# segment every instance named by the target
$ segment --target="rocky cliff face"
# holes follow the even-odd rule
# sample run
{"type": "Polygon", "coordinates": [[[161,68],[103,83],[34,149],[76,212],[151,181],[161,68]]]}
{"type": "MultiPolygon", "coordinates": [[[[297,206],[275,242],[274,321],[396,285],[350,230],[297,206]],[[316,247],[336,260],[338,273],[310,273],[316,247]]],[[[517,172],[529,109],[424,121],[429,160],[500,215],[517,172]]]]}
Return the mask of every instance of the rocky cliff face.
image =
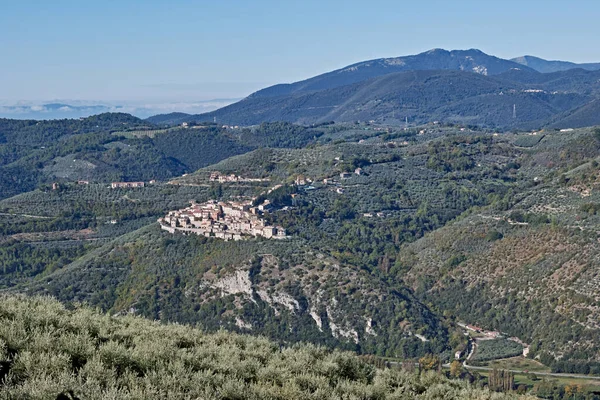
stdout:
{"type": "Polygon", "coordinates": [[[396,348],[392,352],[413,351],[428,346],[429,339],[438,344],[443,342],[444,328],[425,308],[409,296],[394,292],[382,284],[375,284],[367,275],[320,254],[315,254],[313,260],[301,264],[284,266],[279,257],[269,254],[255,257],[241,265],[216,274],[209,272],[203,275],[197,286],[187,289],[186,296],[196,298],[201,305],[207,307],[222,302],[230,303],[223,315],[222,322],[225,326],[242,331],[267,332],[276,324],[278,329],[296,333],[305,339],[316,338],[348,347],[367,348],[375,346],[384,341],[396,348]],[[415,315],[423,313],[432,319],[426,323],[415,315]],[[414,347],[414,350],[399,350],[398,345],[414,347]]]}

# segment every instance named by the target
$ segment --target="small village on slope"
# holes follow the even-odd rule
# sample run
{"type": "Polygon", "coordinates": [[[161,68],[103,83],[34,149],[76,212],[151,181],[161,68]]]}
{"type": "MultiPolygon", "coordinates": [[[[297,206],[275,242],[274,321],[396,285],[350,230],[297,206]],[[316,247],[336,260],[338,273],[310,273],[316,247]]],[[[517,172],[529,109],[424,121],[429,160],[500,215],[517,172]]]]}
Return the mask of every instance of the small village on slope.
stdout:
{"type": "Polygon", "coordinates": [[[274,208],[268,200],[257,206],[252,206],[252,200],[227,202],[211,200],[204,203],[198,204],[194,202],[187,208],[175,211],[171,211],[164,217],[158,220],[162,229],[171,233],[180,232],[186,234],[194,234],[207,237],[214,237],[225,240],[240,240],[251,237],[260,237],[281,239],[286,237],[286,231],[282,226],[267,226],[261,216],[274,208]]]}

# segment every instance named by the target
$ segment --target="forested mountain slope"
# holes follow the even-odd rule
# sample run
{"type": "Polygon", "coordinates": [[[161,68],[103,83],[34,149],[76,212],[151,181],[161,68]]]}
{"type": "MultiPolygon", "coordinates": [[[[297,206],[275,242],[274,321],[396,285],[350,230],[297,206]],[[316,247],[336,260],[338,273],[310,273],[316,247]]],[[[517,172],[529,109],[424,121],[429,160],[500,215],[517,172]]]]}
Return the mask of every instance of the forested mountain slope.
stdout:
{"type": "MultiPolygon", "coordinates": [[[[4,239],[8,246],[3,286],[31,293],[50,293],[66,301],[86,301],[116,313],[131,310],[144,315],[169,321],[201,323],[208,329],[228,328],[265,334],[282,341],[308,340],[384,355],[412,357],[431,352],[450,352],[448,327],[401,286],[381,279],[390,262],[381,252],[386,246],[388,224],[394,224],[394,246],[419,236],[459,214],[472,202],[485,201],[480,197],[445,200],[445,188],[432,189],[440,174],[426,167],[422,156],[402,162],[406,149],[384,145],[377,137],[372,143],[361,145],[356,143],[320,145],[310,149],[263,149],[225,161],[183,178],[181,184],[157,184],[137,190],[111,189],[100,184],[70,185],[55,191],[35,191],[2,201],[4,239]],[[371,169],[370,176],[358,176],[350,181],[361,203],[346,202],[347,197],[325,187],[313,192],[303,192],[294,211],[269,216],[288,228],[292,239],[284,241],[253,240],[225,243],[218,240],[174,236],[159,230],[156,224],[137,229],[173,209],[182,208],[189,200],[230,199],[239,196],[256,196],[272,185],[287,184],[301,173],[326,177],[354,169],[356,164],[371,169]],[[246,176],[269,177],[270,183],[220,185],[209,182],[208,177],[213,170],[246,176]],[[409,182],[397,182],[389,168],[406,168],[412,175],[409,182]],[[388,220],[370,221],[359,213],[378,212],[391,213],[388,220]],[[373,240],[355,246],[354,228],[368,236],[373,231],[373,240]],[[418,203],[426,195],[430,200],[431,215],[419,210],[418,203]],[[397,204],[388,199],[400,186],[406,186],[397,204]],[[13,263],[13,254],[22,254],[24,263],[13,263]],[[37,238],[45,235],[55,240],[40,244],[37,238]]],[[[334,135],[382,135],[380,130],[339,131],[339,127],[321,136],[334,135]]],[[[500,190],[501,181],[493,181],[481,186],[500,190]]],[[[415,137],[416,132],[400,131],[401,137],[415,137]]],[[[260,138],[270,138],[264,125],[260,138]]],[[[282,192],[282,201],[289,202],[289,194],[282,192]]]]}
{"type": "Polygon", "coordinates": [[[527,55],[511,59],[513,60],[510,60],[533,69],[539,72],[545,73],[561,71],[579,68],[589,70],[600,70],[600,63],[576,63],[565,61],[551,60],[547,60],[537,57],[527,55]]]}
{"type": "MultiPolygon", "coordinates": [[[[7,216],[3,228],[12,251],[30,255],[31,263],[6,269],[4,286],[31,293],[50,293],[65,301],[86,301],[114,312],[132,311],[162,320],[203,324],[208,329],[227,328],[264,334],[282,341],[306,340],[395,357],[414,357],[430,352],[447,354],[451,351],[449,327],[401,285],[386,279],[396,247],[444,224],[473,204],[485,204],[485,195],[476,192],[504,192],[508,187],[503,180],[494,178],[479,184],[463,178],[464,194],[453,183],[437,188],[437,180],[445,175],[437,170],[439,161],[428,160],[429,144],[423,143],[413,148],[391,145],[374,136],[369,142],[321,145],[297,149],[262,149],[234,157],[167,185],[160,184],[137,190],[115,190],[96,185],[73,185],[57,191],[28,193],[0,202],[0,206],[7,216]],[[173,236],[152,225],[139,229],[136,221],[153,219],[184,206],[188,200],[229,199],[239,196],[256,196],[274,184],[288,185],[300,173],[318,180],[363,166],[365,174],[346,181],[348,194],[337,193],[334,186],[299,192],[294,206],[285,187],[271,195],[293,208],[267,216],[275,223],[285,226],[293,238],[285,241],[253,240],[225,243],[219,240],[173,236]],[[67,238],[79,234],[87,245],[68,249],[52,243],[36,245],[36,233],[59,228],[67,238]],[[250,177],[270,178],[269,183],[217,185],[207,179],[214,170],[250,177]],[[58,257],[49,267],[41,269],[35,258],[58,257]],[[383,213],[387,217],[371,220],[362,214],[383,213]],[[111,239],[111,232],[122,232],[118,239],[111,239]],[[457,194],[448,199],[447,191],[457,194]],[[66,213],[77,211],[75,218],[66,213]],[[25,215],[38,215],[33,220],[25,215]]],[[[502,154],[502,147],[481,139],[474,139],[472,149],[466,150],[460,168],[471,168],[481,151],[502,154]]],[[[400,140],[416,138],[417,131],[398,131],[400,140]]],[[[333,128],[321,137],[346,134],[333,128]]],[[[510,176],[510,169],[504,169],[497,177],[510,176]]],[[[259,138],[269,139],[265,125],[259,138]]],[[[368,138],[368,131],[358,131],[368,138]]],[[[378,129],[371,134],[382,135],[378,129]]]]}
{"type": "Polygon", "coordinates": [[[592,113],[577,111],[594,103],[600,96],[600,68],[595,64],[582,64],[548,61],[527,56],[512,60],[504,60],[484,53],[476,49],[447,51],[442,49],[434,49],[417,55],[372,60],[358,63],[295,83],[275,85],[258,91],[238,102],[209,113],[197,115],[175,113],[150,117],[149,122],[166,125],[192,121],[217,121],[222,124],[251,125],[269,121],[284,121],[307,124],[329,121],[341,122],[374,120],[383,124],[400,125],[408,121],[418,124],[437,121],[485,126],[500,129],[535,129],[547,126],[565,128],[583,127],[600,124],[600,119],[592,113]]]}
{"type": "MultiPolygon", "coordinates": [[[[313,155],[303,150],[302,156],[289,153],[252,153],[227,160],[215,166],[225,171],[239,170],[258,175],[262,165],[269,165],[270,176],[286,176],[283,167],[295,160],[304,160],[295,167],[295,172],[318,179],[327,175],[327,159],[346,160],[352,154],[357,158],[350,165],[362,165],[366,176],[352,178],[344,193],[345,203],[327,202],[327,196],[319,190],[308,192],[306,198],[317,208],[339,212],[346,216],[342,225],[331,224],[332,242],[322,233],[330,223],[310,229],[297,217],[286,216],[283,220],[306,238],[313,238],[313,246],[329,246],[347,262],[371,268],[383,277],[408,284],[422,301],[438,313],[455,315],[462,320],[517,336],[531,345],[532,354],[559,371],[597,372],[599,357],[597,301],[599,256],[597,247],[598,173],[596,158],[600,155],[598,133],[592,129],[569,132],[544,132],[533,135],[505,136],[489,141],[456,137],[410,145],[394,162],[394,150],[383,150],[391,157],[380,163],[376,154],[361,155],[360,146],[336,147],[337,152],[327,153],[315,149],[313,155]],[[462,217],[437,230],[461,211],[468,210],[462,217]],[[385,214],[384,220],[371,219],[374,210],[385,214]],[[418,218],[410,220],[411,208],[418,218]],[[410,243],[424,233],[425,237],[410,243]]],[[[183,178],[184,182],[202,181],[202,172],[183,178]]]]}
{"type": "Polygon", "coordinates": [[[396,72],[413,71],[440,70],[469,71],[484,75],[496,75],[514,68],[529,69],[515,62],[498,58],[484,53],[478,49],[448,51],[443,49],[434,49],[415,55],[378,59],[361,62],[299,82],[276,85],[258,91],[252,94],[250,98],[263,97],[274,97],[325,90],[340,87],[396,72]]]}
{"type": "Polygon", "coordinates": [[[210,113],[179,118],[181,122],[188,120],[211,121],[216,118],[220,123],[247,125],[279,120],[309,124],[330,121],[344,122],[373,120],[379,123],[397,125],[404,124],[406,120],[416,124],[439,121],[491,127],[501,129],[535,129],[549,125],[561,127],[582,127],[600,123],[592,114],[587,118],[577,119],[576,110],[596,101],[600,95],[600,71],[571,70],[544,75],[535,71],[509,70],[494,77],[463,71],[412,71],[391,73],[343,86],[315,91],[300,92],[276,96],[252,96],[210,113]],[[575,115],[565,121],[555,116],[575,115]]]}
{"type": "Polygon", "coordinates": [[[103,246],[60,270],[45,276],[36,284],[28,285],[28,293],[50,294],[64,301],[85,301],[113,312],[131,311],[151,318],[199,325],[212,332],[221,328],[243,332],[266,335],[282,343],[307,341],[369,353],[393,356],[415,357],[428,353],[441,353],[447,349],[448,330],[437,317],[415,299],[409,291],[380,282],[358,268],[341,262],[310,247],[303,240],[226,242],[201,238],[164,235],[155,225],[135,232],[103,246]]]}

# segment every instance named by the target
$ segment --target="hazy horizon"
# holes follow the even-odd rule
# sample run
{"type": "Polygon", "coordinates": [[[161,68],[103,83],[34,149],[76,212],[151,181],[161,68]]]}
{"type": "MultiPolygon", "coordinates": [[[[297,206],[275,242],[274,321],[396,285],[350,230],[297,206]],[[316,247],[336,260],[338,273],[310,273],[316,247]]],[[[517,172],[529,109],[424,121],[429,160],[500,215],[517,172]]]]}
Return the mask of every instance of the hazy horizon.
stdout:
{"type": "Polygon", "coordinates": [[[79,118],[109,112],[117,112],[128,113],[141,118],[146,118],[154,115],[181,112],[191,114],[198,114],[215,110],[240,100],[242,98],[233,98],[229,99],[214,99],[202,101],[189,101],[159,102],[155,103],[149,102],[121,101],[103,101],[63,99],[53,99],[45,101],[36,101],[0,102],[0,118],[23,119],[34,119],[38,120],[49,119],[79,118]]]}

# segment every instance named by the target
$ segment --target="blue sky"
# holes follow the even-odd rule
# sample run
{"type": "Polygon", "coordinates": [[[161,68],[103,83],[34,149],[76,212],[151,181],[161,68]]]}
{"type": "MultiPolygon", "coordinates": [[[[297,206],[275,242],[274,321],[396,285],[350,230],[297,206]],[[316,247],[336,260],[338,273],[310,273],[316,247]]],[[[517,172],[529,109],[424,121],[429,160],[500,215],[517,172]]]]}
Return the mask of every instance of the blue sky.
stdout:
{"type": "Polygon", "coordinates": [[[241,97],[270,84],[295,81],[366,59],[413,54],[437,47],[451,49],[478,48],[488,53],[507,58],[529,54],[551,59],[562,59],[579,62],[600,61],[600,48],[596,43],[600,33],[600,2],[593,0],[556,1],[552,0],[454,1],[422,0],[418,1],[382,0],[359,1],[225,0],[204,1],[108,0],[54,0],[3,0],[0,15],[0,101],[7,103],[21,101],[43,101],[53,99],[173,104],[212,99],[241,97]]]}

